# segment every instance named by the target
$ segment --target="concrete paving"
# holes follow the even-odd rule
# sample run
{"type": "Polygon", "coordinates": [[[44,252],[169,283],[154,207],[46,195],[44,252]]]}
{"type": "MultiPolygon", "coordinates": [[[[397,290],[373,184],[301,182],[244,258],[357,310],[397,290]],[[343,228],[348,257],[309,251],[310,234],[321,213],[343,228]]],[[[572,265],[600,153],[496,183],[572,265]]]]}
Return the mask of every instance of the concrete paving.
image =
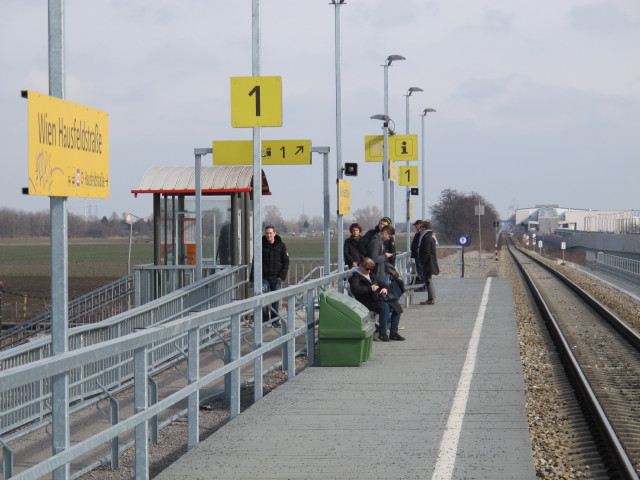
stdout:
{"type": "MultiPolygon", "coordinates": [[[[496,278],[481,279],[436,279],[436,304],[432,306],[411,305],[402,316],[404,342],[374,342],[371,358],[360,367],[311,367],[275,390],[186,454],[157,477],[161,480],[192,479],[507,479],[535,479],[535,473],[524,404],[524,387],[510,281],[496,278]]],[[[425,300],[425,294],[414,294],[414,303],[425,300]]]]}

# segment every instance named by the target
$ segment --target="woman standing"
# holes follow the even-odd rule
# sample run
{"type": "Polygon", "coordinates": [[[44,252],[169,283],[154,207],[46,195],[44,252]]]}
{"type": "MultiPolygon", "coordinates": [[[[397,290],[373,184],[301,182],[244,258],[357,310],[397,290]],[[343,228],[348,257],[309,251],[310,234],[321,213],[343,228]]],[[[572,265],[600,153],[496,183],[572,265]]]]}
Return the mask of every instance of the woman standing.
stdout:
{"type": "Polygon", "coordinates": [[[358,223],[352,223],[349,228],[351,236],[344,241],[344,258],[345,264],[348,269],[358,267],[359,261],[363,256],[358,247],[358,243],[361,237],[362,229],[358,223]]]}

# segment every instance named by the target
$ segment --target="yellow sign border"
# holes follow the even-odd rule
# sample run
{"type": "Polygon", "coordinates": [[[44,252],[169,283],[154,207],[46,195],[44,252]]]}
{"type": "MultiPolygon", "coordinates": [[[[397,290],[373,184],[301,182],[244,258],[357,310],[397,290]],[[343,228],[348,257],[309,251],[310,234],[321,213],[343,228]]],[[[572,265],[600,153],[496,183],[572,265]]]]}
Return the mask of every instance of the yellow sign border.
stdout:
{"type": "Polygon", "coordinates": [[[23,91],[22,96],[28,99],[28,194],[65,197],[108,198],[110,178],[109,171],[109,146],[108,113],[79,104],[31,91],[23,91]]]}

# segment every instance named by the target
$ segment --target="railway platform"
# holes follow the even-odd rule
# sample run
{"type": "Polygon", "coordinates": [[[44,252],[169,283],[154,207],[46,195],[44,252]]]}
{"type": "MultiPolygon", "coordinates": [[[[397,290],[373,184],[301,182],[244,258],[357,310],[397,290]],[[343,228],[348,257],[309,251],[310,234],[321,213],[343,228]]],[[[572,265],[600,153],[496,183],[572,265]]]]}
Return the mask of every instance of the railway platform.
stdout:
{"type": "Polygon", "coordinates": [[[193,479],[430,479],[532,479],[536,478],[525,409],[524,386],[510,280],[496,278],[436,279],[436,304],[427,306],[419,305],[427,294],[415,294],[411,305],[403,312],[401,324],[406,341],[375,342],[370,359],[359,367],[310,367],[276,389],[187,453],[157,476],[160,480],[193,479]]]}

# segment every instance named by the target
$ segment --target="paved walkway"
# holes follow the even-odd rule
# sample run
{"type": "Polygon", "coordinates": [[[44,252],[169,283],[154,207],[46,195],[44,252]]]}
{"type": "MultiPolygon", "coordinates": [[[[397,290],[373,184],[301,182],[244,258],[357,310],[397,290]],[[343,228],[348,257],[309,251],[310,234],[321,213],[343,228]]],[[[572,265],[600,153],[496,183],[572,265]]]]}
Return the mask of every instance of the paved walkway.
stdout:
{"type": "MultiPolygon", "coordinates": [[[[185,455],[155,478],[160,480],[193,479],[436,479],[535,479],[535,474],[524,406],[524,388],[510,281],[496,278],[483,279],[436,279],[437,300],[434,306],[411,305],[402,316],[404,342],[374,342],[371,358],[360,367],[309,368],[268,395],[185,455]]],[[[415,294],[414,303],[424,299],[424,294],[415,294]]]]}

